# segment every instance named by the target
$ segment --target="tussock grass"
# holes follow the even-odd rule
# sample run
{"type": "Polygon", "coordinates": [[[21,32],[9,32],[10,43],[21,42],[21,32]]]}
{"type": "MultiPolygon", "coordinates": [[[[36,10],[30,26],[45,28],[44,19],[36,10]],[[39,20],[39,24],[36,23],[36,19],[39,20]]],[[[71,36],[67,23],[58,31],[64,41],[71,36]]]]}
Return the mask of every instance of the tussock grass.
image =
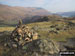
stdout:
{"type": "MultiPolygon", "coordinates": [[[[65,24],[66,26],[67,24],[67,23],[63,21],[50,21],[48,22],[39,22],[28,24],[26,25],[29,26],[31,28],[37,26],[38,28],[38,30],[35,30],[39,33],[40,37],[38,38],[48,38],[49,37],[51,39],[58,41],[66,41],[67,38],[75,37],[75,27],[69,27],[70,29],[58,31],[57,35],[56,33],[52,33],[48,31],[53,30],[49,27],[53,25],[59,25],[56,27],[61,28],[63,28],[65,24]]],[[[7,31],[11,31],[16,27],[0,27],[0,32],[7,31]]],[[[74,22],[73,20],[72,22],[74,22]]]]}
{"type": "MultiPolygon", "coordinates": [[[[45,31],[40,29],[37,30],[38,32],[41,36],[40,38],[45,38],[49,37],[49,38],[54,40],[57,41],[66,41],[67,38],[70,38],[75,37],[75,26],[73,27],[69,27],[69,29],[65,30],[58,31],[60,32],[58,34],[54,33],[49,33],[49,31],[45,31]]],[[[50,27],[52,25],[59,25],[58,28],[63,28],[65,24],[66,26],[67,24],[67,22],[61,21],[52,21],[48,22],[41,22],[37,23],[39,22],[30,24],[27,25],[31,27],[38,26],[40,28],[46,28],[51,30],[50,27]]],[[[75,21],[70,21],[74,23],[75,21]]]]}
{"type": "Polygon", "coordinates": [[[11,31],[16,27],[0,27],[0,32],[7,31],[11,31]]]}

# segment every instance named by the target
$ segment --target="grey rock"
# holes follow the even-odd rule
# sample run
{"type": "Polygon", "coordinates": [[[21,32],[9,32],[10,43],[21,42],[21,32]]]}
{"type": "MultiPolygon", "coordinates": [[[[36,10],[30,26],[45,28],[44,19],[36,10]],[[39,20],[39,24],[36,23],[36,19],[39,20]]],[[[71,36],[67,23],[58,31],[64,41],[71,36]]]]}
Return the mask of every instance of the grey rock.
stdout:
{"type": "Polygon", "coordinates": [[[29,52],[35,52],[40,53],[44,54],[42,53],[48,54],[52,54],[59,53],[59,45],[55,42],[48,39],[37,39],[39,40],[35,40],[29,43],[26,43],[28,44],[24,46],[28,48],[26,49],[25,50],[29,52]]]}
{"type": "Polygon", "coordinates": [[[17,48],[17,44],[12,44],[12,46],[17,48]]]}

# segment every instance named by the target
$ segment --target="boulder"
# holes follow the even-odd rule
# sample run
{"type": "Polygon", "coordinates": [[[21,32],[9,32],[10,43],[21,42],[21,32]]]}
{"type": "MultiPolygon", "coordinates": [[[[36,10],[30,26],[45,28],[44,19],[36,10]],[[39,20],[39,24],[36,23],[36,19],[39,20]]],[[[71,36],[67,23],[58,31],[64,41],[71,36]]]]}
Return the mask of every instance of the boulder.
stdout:
{"type": "Polygon", "coordinates": [[[32,55],[34,51],[35,52],[41,55],[45,54],[45,55],[58,54],[59,52],[59,47],[58,43],[53,41],[49,39],[39,39],[35,40],[24,45],[22,49],[29,53],[30,52],[32,52],[32,55]]]}

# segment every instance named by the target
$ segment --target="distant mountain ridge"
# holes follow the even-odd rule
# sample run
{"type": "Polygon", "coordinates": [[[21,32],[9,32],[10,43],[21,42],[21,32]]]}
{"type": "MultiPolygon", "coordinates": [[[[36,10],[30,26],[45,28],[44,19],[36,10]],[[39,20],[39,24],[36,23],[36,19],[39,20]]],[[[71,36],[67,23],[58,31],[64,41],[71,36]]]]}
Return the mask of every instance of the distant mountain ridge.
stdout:
{"type": "Polygon", "coordinates": [[[52,13],[42,8],[38,7],[23,7],[15,6],[11,6],[0,4],[0,26],[3,25],[9,25],[7,26],[12,25],[16,25],[17,24],[19,19],[22,19],[23,21],[23,23],[27,23],[40,22],[54,20],[58,20],[62,19],[62,16],[75,16],[75,11],[71,12],[66,12],[58,13],[54,14],[56,13],[52,13]]]}
{"type": "Polygon", "coordinates": [[[75,11],[71,11],[69,12],[64,12],[56,13],[56,14],[66,17],[75,17],[75,11]]]}

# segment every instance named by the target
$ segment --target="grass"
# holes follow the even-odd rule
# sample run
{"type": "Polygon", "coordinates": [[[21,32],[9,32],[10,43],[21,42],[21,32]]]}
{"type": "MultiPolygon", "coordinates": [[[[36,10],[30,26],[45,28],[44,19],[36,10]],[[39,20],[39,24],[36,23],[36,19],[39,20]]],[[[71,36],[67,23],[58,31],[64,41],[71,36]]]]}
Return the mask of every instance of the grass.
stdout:
{"type": "MultiPolygon", "coordinates": [[[[49,27],[53,25],[59,25],[56,27],[60,28],[63,28],[65,24],[66,26],[67,24],[67,23],[60,21],[51,21],[49,22],[41,22],[37,23],[39,22],[28,24],[27,25],[31,28],[36,26],[38,29],[36,30],[40,36],[39,38],[42,39],[47,38],[51,39],[55,41],[66,41],[67,38],[70,38],[75,37],[75,27],[74,26],[70,27],[68,28],[70,29],[58,31],[57,35],[56,33],[52,33],[48,31],[52,30],[52,28],[49,27]]],[[[8,34],[4,34],[1,36],[0,37],[0,56],[23,56],[23,54],[20,53],[20,51],[16,51],[16,49],[14,52],[14,49],[12,50],[1,45],[4,41],[6,37],[7,39],[10,35],[8,32],[8,34]],[[13,54],[12,55],[12,53],[13,53],[13,54]]],[[[0,32],[8,31],[12,31],[16,28],[14,27],[12,27],[6,26],[8,27],[0,27],[0,32]]],[[[75,23],[75,21],[71,21],[74,23],[75,23]]],[[[24,56],[26,56],[26,55],[25,53],[24,56]]],[[[55,28],[53,30],[56,28],[55,26],[55,28]]],[[[25,46],[24,48],[26,48],[25,46]]],[[[56,30],[55,29],[55,31],[56,31],[56,30]]]]}
{"type": "Polygon", "coordinates": [[[53,40],[60,41],[66,41],[67,38],[70,38],[75,37],[75,33],[74,35],[75,31],[75,30],[70,30],[72,31],[68,30],[70,31],[65,31],[61,32],[58,34],[50,34],[50,36],[53,40]]]}
{"type": "MultiPolygon", "coordinates": [[[[71,29],[58,31],[58,34],[54,33],[50,33],[49,31],[53,29],[49,27],[53,25],[58,25],[57,28],[63,28],[65,24],[66,25],[68,24],[63,21],[51,21],[47,22],[41,22],[37,23],[39,22],[28,24],[27,24],[30,28],[35,27],[35,26],[39,28],[36,30],[39,34],[41,36],[38,38],[48,38],[49,37],[51,39],[58,41],[66,41],[67,38],[75,37],[75,28],[73,27],[68,27],[71,29]]],[[[0,32],[7,31],[13,31],[15,27],[0,27],[0,32]]],[[[71,21],[74,23],[75,23],[75,21],[71,21]]],[[[56,29],[55,27],[54,30],[56,29]]]]}
{"type": "MultiPolygon", "coordinates": [[[[63,28],[64,27],[64,25],[67,25],[67,23],[63,21],[50,21],[50,22],[39,22],[39,23],[37,22],[37,23],[28,24],[28,26],[33,27],[37,26],[39,28],[37,31],[39,33],[39,35],[41,35],[41,37],[38,38],[46,38],[49,37],[51,39],[55,40],[55,41],[66,41],[67,38],[72,38],[72,37],[75,37],[75,27],[69,27],[69,29],[66,30],[61,30],[61,31],[60,30],[58,34],[55,34],[55,33],[49,33],[50,30],[52,29],[50,27],[51,25],[58,25],[57,27],[59,28],[63,28]],[[46,29],[46,31],[45,30],[41,30],[41,29],[46,29]],[[40,29],[40,28],[42,28],[40,29]]],[[[71,21],[71,22],[75,23],[75,21],[71,21]]]]}
{"type": "Polygon", "coordinates": [[[16,27],[0,27],[0,32],[7,31],[11,31],[16,27]]]}

